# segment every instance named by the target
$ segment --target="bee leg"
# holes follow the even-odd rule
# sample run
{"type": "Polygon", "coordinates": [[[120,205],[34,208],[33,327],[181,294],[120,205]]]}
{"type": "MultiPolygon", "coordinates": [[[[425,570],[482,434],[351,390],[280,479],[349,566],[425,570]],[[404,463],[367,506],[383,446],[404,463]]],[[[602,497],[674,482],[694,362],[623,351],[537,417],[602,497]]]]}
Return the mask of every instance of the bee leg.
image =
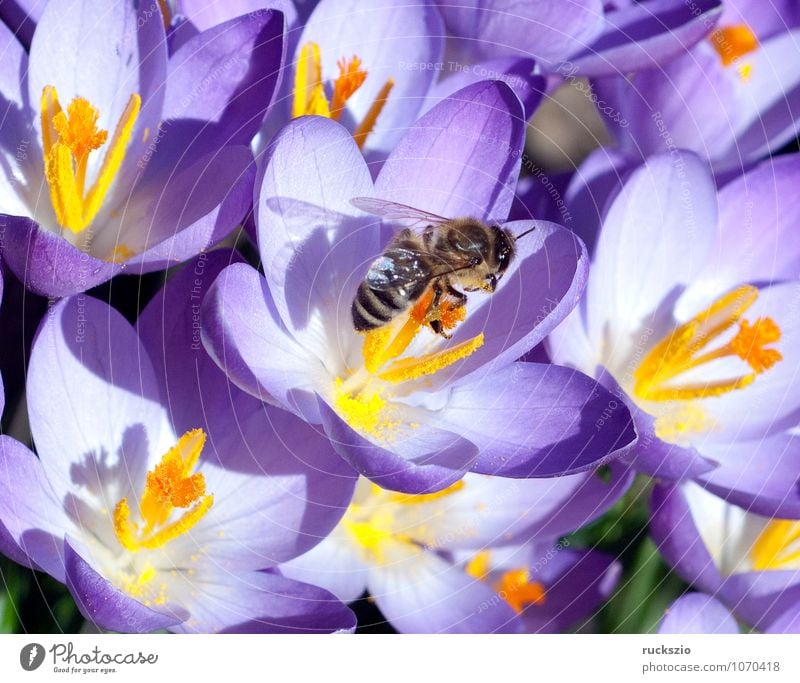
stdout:
{"type": "Polygon", "coordinates": [[[444,331],[442,324],[440,320],[430,320],[429,324],[431,328],[436,334],[441,336],[446,339],[451,339],[453,335],[444,331]]]}
{"type": "Polygon", "coordinates": [[[449,283],[448,282],[447,289],[447,293],[457,301],[454,305],[454,308],[459,308],[465,306],[468,299],[466,294],[458,290],[449,283]]]}

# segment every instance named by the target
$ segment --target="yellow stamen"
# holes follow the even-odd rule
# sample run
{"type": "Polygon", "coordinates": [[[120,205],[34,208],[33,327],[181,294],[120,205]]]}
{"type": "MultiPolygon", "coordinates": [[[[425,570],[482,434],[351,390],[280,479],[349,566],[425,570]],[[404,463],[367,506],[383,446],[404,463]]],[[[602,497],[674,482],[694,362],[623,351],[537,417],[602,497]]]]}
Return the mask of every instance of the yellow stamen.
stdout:
{"type": "Polygon", "coordinates": [[[475,337],[454,346],[442,352],[427,354],[423,356],[406,358],[393,363],[387,371],[378,375],[380,379],[396,384],[434,374],[458,361],[467,357],[483,345],[485,334],[481,333],[475,337]]]}
{"type": "Polygon", "coordinates": [[[463,479],[457,481],[448,487],[437,492],[426,494],[415,494],[391,493],[388,498],[389,502],[405,505],[413,505],[429,503],[449,496],[463,488],[465,484],[463,479]]]}
{"type": "MultiPolygon", "coordinates": [[[[310,41],[301,47],[298,57],[294,83],[292,111],[292,118],[308,115],[316,115],[339,120],[349,99],[360,89],[369,74],[362,66],[362,60],[354,54],[350,59],[341,58],[337,63],[339,74],[332,84],[332,94],[330,101],[326,95],[322,77],[321,56],[319,45],[310,41]]],[[[369,134],[374,128],[394,84],[393,80],[389,79],[380,90],[362,122],[356,127],[353,136],[359,147],[363,146],[369,134]]]]}
{"type": "Polygon", "coordinates": [[[359,547],[367,561],[381,565],[391,559],[388,551],[393,547],[403,546],[404,551],[421,552],[425,549],[420,537],[424,536],[424,527],[398,529],[396,519],[403,506],[427,503],[447,497],[463,489],[464,485],[463,479],[441,491],[429,494],[405,494],[389,491],[373,484],[370,488],[370,493],[366,500],[351,504],[343,518],[342,523],[344,527],[359,547]]]}
{"type": "Polygon", "coordinates": [[[478,580],[483,580],[489,573],[491,569],[491,554],[489,550],[482,550],[475,555],[465,566],[465,572],[470,576],[478,580]]]}
{"type": "Polygon", "coordinates": [[[108,139],[108,132],[97,127],[99,113],[87,100],[78,97],[72,100],[65,111],[61,108],[55,88],[45,85],[41,100],[41,117],[45,176],[50,190],[51,202],[59,224],[76,234],[88,227],[96,216],[108,191],[120,168],[140,109],[140,97],[136,94],[132,95],[108,146],[96,181],[87,194],[85,187],[89,156],[94,151],[105,145],[108,139]]]}
{"type": "Polygon", "coordinates": [[[317,115],[330,117],[330,109],[324,91],[321,75],[321,62],[319,45],[310,41],[301,48],[296,69],[293,101],[292,118],[307,115],[317,115]]]}
{"type": "Polygon", "coordinates": [[[367,138],[374,128],[394,85],[394,80],[390,78],[383,86],[376,97],[366,115],[353,133],[353,137],[360,149],[363,148],[367,138]]]}
{"type": "Polygon", "coordinates": [[[160,10],[161,10],[162,18],[165,29],[169,29],[171,24],[171,11],[169,5],[168,0],[157,0],[160,10]]]}
{"type": "Polygon", "coordinates": [[[753,567],[756,571],[775,570],[787,568],[800,561],[800,544],[796,543],[800,540],[800,521],[778,519],[768,523],[751,548],[750,557],[753,567]]]}
{"type": "Polygon", "coordinates": [[[392,429],[400,424],[390,414],[391,405],[385,397],[387,384],[397,384],[432,375],[473,353],[485,343],[483,334],[441,351],[431,353],[418,357],[397,358],[404,353],[421,329],[435,316],[445,329],[450,329],[465,318],[464,307],[444,300],[437,311],[430,311],[434,293],[429,289],[410,310],[405,320],[398,324],[384,326],[366,333],[362,349],[364,366],[345,380],[338,378],[334,386],[334,406],[350,425],[358,430],[379,438],[390,438],[392,429]]]}
{"type": "Polygon", "coordinates": [[[515,612],[521,613],[526,606],[541,604],[545,601],[545,589],[540,582],[530,581],[528,569],[521,569],[506,571],[494,586],[494,591],[509,604],[515,612]]]}
{"type": "Polygon", "coordinates": [[[201,429],[186,432],[174,447],[167,452],[153,470],[147,473],[145,489],[139,504],[140,524],[133,522],[130,508],[125,497],[118,502],[114,512],[114,528],[121,545],[131,552],[159,548],[190,530],[204,517],[213,503],[213,496],[205,494],[205,481],[202,473],[192,473],[198,461],[205,442],[205,434],[201,429]],[[172,516],[175,508],[190,508],[175,521],[167,523],[172,516]]]}
{"type": "Polygon", "coordinates": [[[634,393],[643,400],[658,401],[685,400],[715,397],[749,386],[757,376],[777,363],[782,357],[779,351],[765,347],[780,340],[781,330],[771,318],[759,319],[752,325],[741,317],[757,298],[759,290],[751,286],[742,286],[721,297],[710,307],[685,324],[678,326],[652,349],[634,373],[634,393]],[[753,372],[738,377],[701,383],[675,384],[677,380],[686,373],[713,361],[736,356],[748,364],[753,372]],[[737,323],[740,329],[730,341],[711,351],[705,351],[708,345],[737,323]]]}
{"type": "Polygon", "coordinates": [[[724,66],[729,66],[745,55],[756,50],[759,46],[758,38],[746,24],[741,24],[717,29],[709,37],[713,47],[717,52],[724,66]]]}

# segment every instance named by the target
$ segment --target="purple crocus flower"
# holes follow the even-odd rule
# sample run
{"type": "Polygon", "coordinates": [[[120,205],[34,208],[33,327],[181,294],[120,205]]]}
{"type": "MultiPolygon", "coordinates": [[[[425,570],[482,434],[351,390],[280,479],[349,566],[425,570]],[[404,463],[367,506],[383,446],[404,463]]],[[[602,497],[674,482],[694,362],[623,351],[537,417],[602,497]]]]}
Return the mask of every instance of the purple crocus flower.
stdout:
{"type": "MultiPolygon", "coordinates": [[[[686,594],[675,600],[665,613],[658,630],[659,634],[691,634],[704,633],[715,634],[724,633],[737,634],[741,632],[734,616],[717,598],[701,593],[694,592],[686,594]]],[[[764,632],[769,633],[800,633],[800,606],[792,606],[776,618],[764,632]]]]}
{"type": "Polygon", "coordinates": [[[760,2],[753,0],[726,0],[724,13],[716,30],[687,53],[662,67],[643,74],[631,82],[622,73],[612,78],[598,80],[595,85],[599,94],[626,123],[625,127],[611,123],[622,153],[637,162],[652,154],[676,148],[690,149],[710,161],[716,174],[738,173],[797,137],[797,121],[800,116],[800,11],[792,1],[760,2]]]}
{"type": "Polygon", "coordinates": [[[254,173],[250,143],[271,100],[281,63],[283,19],[277,11],[243,16],[195,36],[168,58],[163,22],[158,5],[126,0],[110,4],[96,0],[49,3],[38,22],[29,57],[5,25],[0,25],[4,124],[0,130],[4,159],[0,173],[0,208],[8,225],[3,244],[3,258],[11,269],[34,292],[57,297],[84,291],[122,272],[150,272],[186,259],[218,241],[237,225],[249,207],[254,173]]]}
{"type": "Polygon", "coordinates": [[[504,83],[486,82],[468,87],[441,102],[410,128],[387,160],[374,184],[361,154],[348,131],[332,120],[310,116],[292,122],[275,138],[267,151],[263,183],[257,198],[258,243],[266,277],[246,265],[233,265],[222,273],[205,302],[203,324],[205,344],[232,379],[244,389],[322,426],[344,458],[362,474],[386,488],[418,493],[443,489],[471,471],[517,477],[552,476],[583,470],[613,456],[635,439],[626,408],[606,415],[612,396],[584,375],[557,366],[514,362],[560,322],[577,301],[587,272],[584,248],[568,230],[548,222],[519,222],[505,225],[515,235],[535,227],[530,236],[519,242],[517,256],[493,295],[471,294],[465,318],[448,341],[423,329],[419,317],[399,316],[394,324],[366,337],[355,332],[350,311],[356,288],[391,237],[378,220],[353,208],[350,198],[373,195],[450,217],[464,215],[502,224],[511,204],[525,128],[519,101],[504,83]]]}
{"type": "Polygon", "coordinates": [[[535,2],[519,2],[515,0],[436,0],[444,17],[448,32],[454,39],[451,50],[474,60],[513,56],[534,58],[544,72],[568,77],[614,75],[655,67],[679,55],[708,33],[721,13],[720,0],[700,0],[690,4],[680,0],[650,0],[643,2],[603,2],[599,0],[547,0],[535,2]]]}
{"type": "Polygon", "coordinates": [[[354,628],[353,614],[325,590],[281,577],[274,567],[308,550],[331,530],[348,506],[357,479],[330,447],[326,439],[290,413],[266,406],[232,387],[203,350],[198,337],[199,298],[230,255],[217,253],[199,259],[178,274],[143,312],[137,333],[116,311],[82,294],[57,303],[42,324],[31,355],[27,392],[32,434],[40,458],[9,436],[0,436],[0,551],[17,561],[65,582],[85,618],[108,630],[144,632],[163,628],[184,632],[253,631],[333,631],[354,628]]]}
{"type": "Polygon", "coordinates": [[[800,156],[788,156],[766,163],[717,192],[708,167],[691,152],[655,156],[615,192],[598,235],[585,297],[566,321],[546,341],[551,360],[592,373],[613,388],[632,411],[640,438],[629,454],[634,465],[644,473],[672,480],[695,479],[725,499],[764,515],[800,516],[800,492],[797,487],[800,450],[786,431],[796,425],[800,407],[797,374],[800,369],[800,312],[795,304],[800,294],[797,278],[800,256],[794,236],[800,205],[791,199],[800,174],[800,156]]]}
{"type": "Polygon", "coordinates": [[[735,618],[720,601],[713,597],[702,593],[692,592],[684,595],[675,600],[667,609],[658,629],[659,634],[670,634],[721,633],[736,634],[740,632],[735,618]]]}
{"type": "Polygon", "coordinates": [[[274,107],[263,132],[266,141],[291,118],[309,114],[325,116],[338,121],[350,131],[370,162],[377,164],[382,161],[421,114],[446,96],[474,82],[490,79],[506,80],[521,99],[528,115],[532,114],[544,90],[544,79],[534,74],[535,62],[529,58],[502,59],[475,65],[445,61],[444,29],[437,7],[431,2],[410,3],[392,0],[373,6],[354,0],[320,0],[302,27],[292,59],[287,62],[281,101],[274,107]]]}
{"type": "Polygon", "coordinates": [[[651,533],[663,556],[685,580],[713,597],[745,623],[756,629],[764,631],[787,629],[800,610],[800,521],[793,519],[777,519],[761,516],[728,503],[694,483],[688,482],[681,485],[658,485],[654,490],[651,503],[651,533]]]}
{"type": "Polygon", "coordinates": [[[305,582],[312,579],[348,603],[368,591],[386,619],[399,631],[408,633],[556,631],[590,614],[612,589],[619,571],[612,559],[600,554],[568,550],[563,544],[554,548],[553,538],[571,531],[601,515],[625,492],[633,476],[627,469],[613,465],[607,478],[592,472],[545,480],[516,480],[469,474],[446,490],[426,495],[409,495],[383,490],[362,477],[350,508],[335,530],[313,550],[281,566],[281,573],[305,582]]]}
{"type": "Polygon", "coordinates": [[[505,546],[482,550],[471,556],[464,566],[467,572],[492,587],[496,594],[493,603],[480,605],[484,609],[491,609],[502,601],[516,611],[524,633],[563,633],[586,623],[612,594],[620,578],[622,566],[613,556],[591,549],[571,549],[567,540],[529,542],[520,546],[505,546]]]}

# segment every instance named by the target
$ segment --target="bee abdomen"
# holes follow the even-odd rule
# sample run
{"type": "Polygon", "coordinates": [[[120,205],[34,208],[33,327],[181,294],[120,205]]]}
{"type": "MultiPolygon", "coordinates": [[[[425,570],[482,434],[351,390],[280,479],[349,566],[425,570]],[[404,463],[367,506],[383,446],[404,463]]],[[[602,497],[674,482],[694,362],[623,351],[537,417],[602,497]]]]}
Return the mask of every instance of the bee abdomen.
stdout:
{"type": "Polygon", "coordinates": [[[408,308],[409,304],[408,298],[399,290],[378,290],[370,288],[366,282],[362,282],[359,287],[351,309],[354,326],[357,331],[367,331],[381,327],[389,322],[401,312],[408,308]]]}

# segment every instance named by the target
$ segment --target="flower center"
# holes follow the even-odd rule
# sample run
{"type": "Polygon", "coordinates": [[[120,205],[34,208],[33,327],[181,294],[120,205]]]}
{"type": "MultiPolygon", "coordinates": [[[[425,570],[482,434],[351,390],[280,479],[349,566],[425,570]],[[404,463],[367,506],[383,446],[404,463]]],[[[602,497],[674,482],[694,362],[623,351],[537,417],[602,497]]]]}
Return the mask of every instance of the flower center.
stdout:
{"type": "MultiPolygon", "coordinates": [[[[520,613],[528,606],[543,604],[546,598],[546,592],[543,585],[536,581],[531,581],[529,570],[523,567],[504,572],[492,585],[493,590],[504,600],[508,603],[515,612],[520,613]]],[[[484,550],[476,554],[465,567],[466,573],[482,582],[490,573],[490,551],[484,550]]]]}
{"type": "Polygon", "coordinates": [[[145,488],[139,503],[139,522],[133,521],[127,498],[120,499],[114,510],[114,529],[120,544],[130,552],[157,549],[192,529],[207,513],[213,502],[213,495],[205,494],[205,481],[202,473],[192,473],[200,456],[206,438],[202,429],[195,429],[184,434],[175,446],[166,453],[152,471],[147,473],[145,488]],[[175,519],[174,512],[177,507],[187,510],[175,519]]]}
{"type": "Polygon", "coordinates": [[[766,347],[780,340],[782,331],[770,317],[758,319],[752,324],[741,317],[758,297],[757,287],[742,286],[718,299],[708,308],[686,323],[675,328],[652,349],[634,373],[634,392],[640,398],[651,401],[687,400],[715,397],[749,386],[762,373],[782,359],[780,351],[766,347]],[[727,358],[738,358],[748,365],[751,372],[726,379],[703,383],[695,382],[680,383],[681,376],[702,366],[727,358]],[[709,346],[738,322],[738,330],[730,340],[708,351],[709,346]]]}
{"type": "Polygon", "coordinates": [[[758,571],[787,569],[800,567],[800,521],[777,519],[768,523],[751,548],[750,557],[754,569],[758,571]]]}
{"type": "MultiPolygon", "coordinates": [[[[333,82],[333,91],[329,100],[326,94],[322,79],[320,49],[316,43],[310,42],[302,46],[299,55],[295,77],[292,115],[293,119],[305,115],[319,115],[339,121],[347,102],[366,80],[368,72],[362,68],[362,61],[355,55],[349,60],[343,58],[338,61],[339,75],[333,82]]],[[[394,81],[390,77],[382,87],[363,120],[355,129],[353,136],[358,146],[362,148],[368,136],[372,131],[394,85],[394,81]]]]}
{"type": "Polygon", "coordinates": [[[359,547],[365,560],[370,563],[381,565],[391,561],[391,550],[401,545],[405,551],[420,552],[425,548],[420,542],[414,539],[410,529],[398,529],[397,516],[404,506],[427,503],[447,497],[462,489],[465,485],[464,480],[459,480],[444,490],[429,494],[405,494],[388,491],[372,483],[369,495],[365,501],[351,504],[342,521],[343,526],[359,547]]]}
{"type": "Polygon", "coordinates": [[[742,80],[746,81],[750,78],[752,71],[752,63],[740,63],[742,57],[758,49],[759,45],[758,38],[746,24],[739,24],[718,29],[709,36],[712,45],[717,52],[724,66],[739,65],[739,74],[742,80]]]}
{"type": "MultiPolygon", "coordinates": [[[[484,344],[484,333],[446,349],[418,356],[400,358],[422,328],[426,327],[430,316],[433,291],[429,289],[412,308],[407,317],[366,333],[362,349],[363,366],[344,379],[336,378],[334,390],[334,406],[350,425],[379,439],[389,437],[398,423],[386,398],[396,391],[396,386],[436,373],[473,353],[484,344]]],[[[445,300],[435,313],[444,330],[452,329],[466,316],[463,306],[455,307],[445,300]]]]}
{"type": "Polygon", "coordinates": [[[99,211],[111,185],[121,166],[141,105],[140,97],[136,93],[131,96],[109,143],[108,132],[97,127],[99,112],[85,99],[77,97],[70,102],[65,113],[60,104],[54,86],[45,86],[42,93],[41,114],[45,176],[49,187],[52,206],[59,224],[74,233],[79,233],[89,226],[99,211]],[[105,154],[94,184],[87,190],[85,186],[90,153],[106,145],[105,154]]]}

